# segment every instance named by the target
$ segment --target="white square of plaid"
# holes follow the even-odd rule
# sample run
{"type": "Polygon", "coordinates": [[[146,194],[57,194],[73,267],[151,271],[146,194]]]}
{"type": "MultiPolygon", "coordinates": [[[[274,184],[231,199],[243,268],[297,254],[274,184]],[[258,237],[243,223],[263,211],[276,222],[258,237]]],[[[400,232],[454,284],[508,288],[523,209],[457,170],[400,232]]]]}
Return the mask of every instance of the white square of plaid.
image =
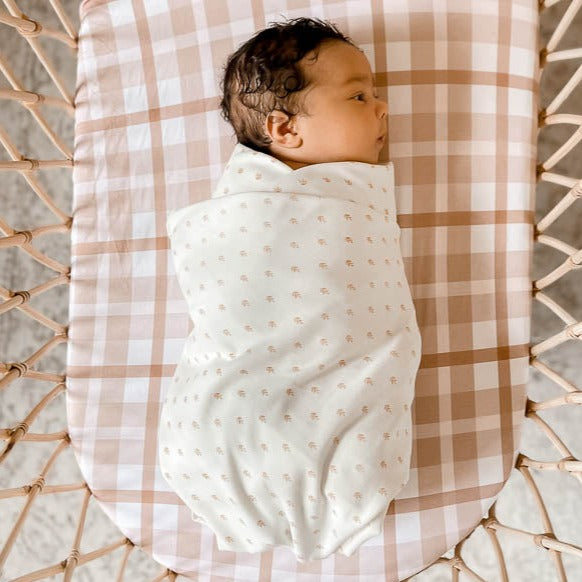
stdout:
{"type": "Polygon", "coordinates": [[[491,348],[497,346],[497,326],[496,321],[481,321],[472,323],[473,331],[473,336],[472,340],[474,349],[491,348]]]}
{"type": "Polygon", "coordinates": [[[158,79],[158,98],[160,107],[165,107],[182,104],[187,97],[182,95],[182,86],[179,78],[170,78],[166,79],[158,79]]]}
{"type": "Polygon", "coordinates": [[[507,210],[518,210],[522,211],[523,209],[528,207],[530,198],[531,198],[533,193],[531,185],[520,181],[508,183],[508,186],[506,202],[507,206],[507,210]]]}
{"type": "Polygon", "coordinates": [[[132,268],[135,277],[155,277],[156,275],[155,271],[156,259],[156,251],[140,251],[132,254],[132,268]]]}
{"type": "Polygon", "coordinates": [[[528,78],[532,78],[534,75],[536,63],[535,59],[535,55],[530,49],[517,46],[510,46],[509,73],[513,75],[521,75],[528,78]]]}
{"type": "Polygon", "coordinates": [[[496,69],[497,57],[498,51],[497,44],[491,43],[476,42],[471,44],[472,58],[472,68],[476,70],[485,71],[490,71],[494,72],[496,69]]]}
{"type": "Polygon", "coordinates": [[[487,224],[483,225],[473,225],[470,227],[471,245],[471,253],[492,252],[495,250],[496,243],[495,238],[495,230],[496,226],[493,224],[487,224]]]}
{"type": "MultiPolygon", "coordinates": [[[[494,115],[497,113],[496,107],[497,105],[497,95],[499,88],[495,86],[489,86],[485,84],[475,83],[470,86],[472,99],[471,100],[470,109],[472,114],[480,113],[494,115]]],[[[492,146],[496,146],[493,142],[492,146]]]]}
{"type": "Polygon", "coordinates": [[[417,542],[421,534],[420,515],[416,512],[411,512],[407,513],[400,513],[395,516],[396,524],[396,529],[397,543],[417,542]]]}
{"type": "Polygon", "coordinates": [[[160,123],[162,131],[162,136],[161,136],[164,146],[177,145],[183,145],[187,142],[184,123],[182,118],[178,117],[177,118],[161,119],[160,123]]]}
{"type": "Polygon", "coordinates": [[[127,344],[127,355],[128,361],[131,361],[135,365],[149,365],[152,357],[152,338],[141,339],[131,338],[127,344]]]}
{"type": "Polygon", "coordinates": [[[125,134],[127,141],[126,145],[128,153],[136,151],[142,151],[151,148],[151,125],[148,123],[143,123],[139,124],[131,124],[126,127],[125,134]]]}
{"type": "Polygon", "coordinates": [[[530,337],[531,318],[529,316],[517,317],[511,317],[511,323],[508,328],[509,334],[509,344],[514,345],[526,344],[529,343],[530,337]]]}
{"type": "Polygon", "coordinates": [[[392,72],[401,71],[409,71],[411,64],[411,46],[410,42],[392,41],[387,41],[387,51],[391,56],[390,68],[392,72]]]}
{"type": "MultiPolygon", "coordinates": [[[[123,29],[124,25],[135,25],[135,15],[132,9],[127,5],[122,2],[111,2],[106,6],[109,13],[108,17],[111,21],[116,23],[116,29],[123,29]]],[[[97,6],[93,10],[97,11],[97,6]]]]}
{"type": "Polygon", "coordinates": [[[522,223],[508,223],[506,226],[506,234],[507,240],[506,245],[507,251],[529,251],[532,243],[531,238],[533,234],[533,229],[530,224],[522,223]]]}
{"type": "Polygon", "coordinates": [[[127,86],[123,88],[124,108],[127,114],[135,113],[147,110],[147,94],[143,85],[136,85],[134,86],[127,86]]]}
{"type": "Polygon", "coordinates": [[[492,362],[475,363],[473,367],[474,389],[477,390],[485,390],[495,388],[499,385],[498,368],[498,363],[496,361],[492,362]]]}
{"type": "MultiPolygon", "coordinates": [[[[121,530],[130,529],[134,529],[137,524],[141,524],[141,515],[142,507],[140,502],[122,502],[118,501],[113,503],[115,522],[121,530]]],[[[168,511],[167,517],[173,514],[177,514],[177,511],[170,507],[166,510],[168,511]]]]}
{"type": "Polygon", "coordinates": [[[133,239],[151,238],[155,234],[156,214],[153,212],[136,212],[131,215],[132,227],[131,235],[133,239]]]}
{"type": "Polygon", "coordinates": [[[471,211],[486,211],[495,210],[495,191],[496,187],[494,181],[494,176],[492,176],[492,180],[489,182],[474,182],[467,186],[470,188],[471,206],[471,211]]]}
{"type": "Polygon", "coordinates": [[[145,2],[143,6],[148,18],[156,17],[160,17],[161,15],[165,15],[172,14],[167,0],[157,0],[154,2],[145,2]]]}
{"type": "MultiPolygon", "coordinates": [[[[530,90],[526,88],[509,87],[508,90],[508,111],[511,116],[520,116],[528,120],[533,110],[535,112],[537,106],[534,102],[534,96],[530,90]]],[[[526,147],[530,147],[529,142],[523,146],[526,147]]]]}
{"type": "Polygon", "coordinates": [[[126,382],[123,388],[123,401],[129,404],[133,402],[141,402],[139,403],[147,402],[147,387],[149,380],[146,378],[132,378],[126,382]]]}
{"type": "Polygon", "coordinates": [[[482,485],[496,484],[504,482],[503,468],[503,460],[501,455],[495,455],[493,456],[482,456],[478,458],[479,483],[482,485]]]}

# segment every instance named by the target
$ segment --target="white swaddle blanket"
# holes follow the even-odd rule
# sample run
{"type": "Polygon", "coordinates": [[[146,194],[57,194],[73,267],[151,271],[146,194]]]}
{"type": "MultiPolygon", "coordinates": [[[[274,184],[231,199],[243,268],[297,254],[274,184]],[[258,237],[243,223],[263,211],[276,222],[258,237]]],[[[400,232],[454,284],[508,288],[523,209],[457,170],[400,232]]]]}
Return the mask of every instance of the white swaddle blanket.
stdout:
{"type": "Polygon", "coordinates": [[[187,340],[163,406],[159,432],[160,465],[165,479],[191,510],[193,519],[213,529],[219,549],[255,553],[280,545],[290,547],[300,562],[322,559],[337,551],[349,557],[365,541],[382,533],[386,509],[408,479],[411,450],[411,406],[421,353],[421,339],[399,247],[400,229],[396,221],[393,167],[355,162],[318,163],[295,170],[275,158],[238,144],[211,199],[168,213],[167,225],[176,273],[195,327],[187,340]]]}

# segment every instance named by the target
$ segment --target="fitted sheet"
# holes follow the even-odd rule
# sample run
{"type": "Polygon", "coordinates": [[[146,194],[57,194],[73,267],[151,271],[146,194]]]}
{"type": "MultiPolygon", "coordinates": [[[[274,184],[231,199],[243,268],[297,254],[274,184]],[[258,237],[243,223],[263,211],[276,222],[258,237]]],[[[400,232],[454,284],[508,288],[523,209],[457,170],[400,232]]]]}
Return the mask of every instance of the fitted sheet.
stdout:
{"type": "Polygon", "coordinates": [[[342,579],[366,575],[394,581],[423,569],[472,530],[494,500],[512,470],[525,408],[531,304],[530,262],[532,249],[537,113],[537,3],[529,0],[454,0],[428,3],[411,0],[376,2],[209,2],[134,0],[90,0],[82,3],[77,86],[67,406],[70,437],[81,471],[104,510],[129,538],[161,563],[181,573],[235,580],[319,580],[331,573],[342,579]],[[162,403],[192,323],[171,262],[165,213],[208,198],[235,146],[232,132],[219,115],[218,76],[225,57],[258,29],[279,18],[310,15],[334,20],[364,51],[374,69],[380,95],[389,102],[388,141],[380,161],[393,160],[396,204],[403,261],[422,336],[422,354],[412,410],[413,441],[410,480],[388,509],[382,535],[370,539],[351,557],[336,554],[319,562],[300,564],[285,547],[254,555],[219,550],[208,527],[192,521],[188,509],[167,485],[160,472],[156,438],[162,403]]]}

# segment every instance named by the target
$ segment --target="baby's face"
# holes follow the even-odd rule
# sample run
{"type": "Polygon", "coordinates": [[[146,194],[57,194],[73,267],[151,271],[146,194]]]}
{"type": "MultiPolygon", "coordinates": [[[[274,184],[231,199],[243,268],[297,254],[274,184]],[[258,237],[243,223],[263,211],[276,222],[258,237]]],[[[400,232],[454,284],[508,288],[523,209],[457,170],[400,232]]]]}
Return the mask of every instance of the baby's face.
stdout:
{"type": "Polygon", "coordinates": [[[301,138],[301,146],[293,148],[286,148],[283,153],[284,160],[293,168],[311,164],[338,161],[357,161],[376,164],[387,137],[387,102],[378,99],[373,75],[367,59],[360,50],[344,41],[324,42],[320,47],[318,58],[314,63],[309,54],[300,62],[312,83],[306,90],[304,105],[307,114],[299,113],[295,118],[296,128],[301,138]]]}

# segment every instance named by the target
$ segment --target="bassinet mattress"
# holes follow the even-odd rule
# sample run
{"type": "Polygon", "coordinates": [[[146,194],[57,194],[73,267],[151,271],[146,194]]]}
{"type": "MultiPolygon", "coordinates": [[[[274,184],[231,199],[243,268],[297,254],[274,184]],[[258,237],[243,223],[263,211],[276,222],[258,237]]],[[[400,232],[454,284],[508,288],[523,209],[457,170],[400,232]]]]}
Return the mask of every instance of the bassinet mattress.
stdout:
{"type": "Polygon", "coordinates": [[[530,264],[532,246],[537,114],[537,5],[533,0],[420,2],[413,0],[374,2],[208,2],[137,0],[90,0],[82,3],[77,91],[67,402],[69,433],[81,471],[104,510],[129,538],[161,563],[187,576],[229,580],[315,580],[327,578],[399,580],[430,564],[475,527],[501,489],[513,466],[525,407],[531,303],[530,264]],[[157,435],[162,405],[192,323],[172,265],[165,213],[209,198],[235,146],[231,130],[219,117],[218,75],[226,56],[258,29],[283,18],[310,15],[333,20],[365,51],[389,106],[389,147],[379,162],[393,161],[397,216],[404,267],[422,336],[422,354],[412,410],[413,441],[409,482],[388,509],[382,534],[370,539],[350,558],[337,553],[319,562],[299,563],[285,547],[253,555],[219,550],[211,529],[192,520],[188,508],[166,484],[160,470],[157,435]]]}

